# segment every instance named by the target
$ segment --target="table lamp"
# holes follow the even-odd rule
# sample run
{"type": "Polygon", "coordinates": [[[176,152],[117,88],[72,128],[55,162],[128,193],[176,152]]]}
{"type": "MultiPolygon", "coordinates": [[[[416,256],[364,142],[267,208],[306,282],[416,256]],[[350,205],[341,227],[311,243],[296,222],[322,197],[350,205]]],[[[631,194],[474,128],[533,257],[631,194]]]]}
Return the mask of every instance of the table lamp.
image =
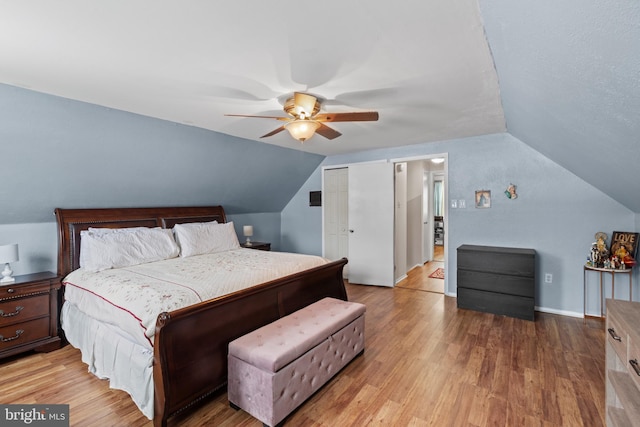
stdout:
{"type": "Polygon", "coordinates": [[[0,285],[14,282],[16,278],[12,277],[13,271],[11,270],[10,263],[13,262],[17,262],[19,259],[18,248],[18,244],[9,244],[0,246],[0,263],[5,263],[4,269],[2,272],[2,279],[0,279],[0,285]]]}
{"type": "Polygon", "coordinates": [[[246,238],[246,242],[245,245],[247,246],[251,246],[252,244],[250,238],[252,235],[253,237],[253,226],[251,225],[247,225],[243,226],[243,233],[246,238]]]}

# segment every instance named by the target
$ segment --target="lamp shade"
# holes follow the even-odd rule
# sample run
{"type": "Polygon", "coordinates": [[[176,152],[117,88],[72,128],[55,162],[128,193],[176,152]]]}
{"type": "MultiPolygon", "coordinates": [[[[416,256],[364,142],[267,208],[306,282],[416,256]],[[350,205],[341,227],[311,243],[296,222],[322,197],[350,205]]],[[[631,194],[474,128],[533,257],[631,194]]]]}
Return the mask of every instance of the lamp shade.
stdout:
{"type": "Polygon", "coordinates": [[[18,244],[9,244],[0,246],[0,263],[8,263],[15,262],[19,260],[18,244]]]}
{"type": "Polygon", "coordinates": [[[285,127],[292,137],[302,142],[312,137],[317,129],[320,127],[320,123],[312,120],[302,119],[297,119],[285,124],[285,127]]]}
{"type": "Polygon", "coordinates": [[[243,227],[243,232],[244,236],[253,236],[253,226],[251,225],[246,225],[244,226],[243,227]]]}

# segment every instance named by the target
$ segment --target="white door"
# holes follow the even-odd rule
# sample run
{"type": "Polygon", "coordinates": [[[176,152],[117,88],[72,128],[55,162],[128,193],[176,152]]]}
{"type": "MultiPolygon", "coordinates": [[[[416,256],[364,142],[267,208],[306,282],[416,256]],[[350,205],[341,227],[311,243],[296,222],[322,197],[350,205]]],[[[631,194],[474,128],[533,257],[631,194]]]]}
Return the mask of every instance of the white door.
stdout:
{"type": "MultiPolygon", "coordinates": [[[[348,228],[348,172],[347,168],[341,168],[337,169],[328,169],[324,171],[323,188],[323,219],[324,241],[324,256],[329,259],[334,260],[349,256],[348,249],[348,241],[349,237],[348,228]]],[[[347,264],[343,271],[343,276],[348,279],[348,270],[349,264],[347,264]]]]}
{"type": "Polygon", "coordinates": [[[349,221],[349,282],[369,285],[394,286],[394,179],[393,175],[394,167],[392,163],[349,164],[348,173],[348,179],[349,205],[348,209],[349,221]]]}

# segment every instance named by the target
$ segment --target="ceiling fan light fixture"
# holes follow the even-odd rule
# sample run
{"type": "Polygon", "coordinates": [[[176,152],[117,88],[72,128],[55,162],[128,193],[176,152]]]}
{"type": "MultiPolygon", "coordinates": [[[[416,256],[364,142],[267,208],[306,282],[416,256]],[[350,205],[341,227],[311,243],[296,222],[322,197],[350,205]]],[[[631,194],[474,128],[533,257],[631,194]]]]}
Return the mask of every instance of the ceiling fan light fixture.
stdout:
{"type": "Polygon", "coordinates": [[[314,135],[316,130],[320,127],[320,123],[316,121],[304,119],[296,119],[284,125],[285,129],[290,133],[293,138],[302,142],[306,141],[314,135]]]}

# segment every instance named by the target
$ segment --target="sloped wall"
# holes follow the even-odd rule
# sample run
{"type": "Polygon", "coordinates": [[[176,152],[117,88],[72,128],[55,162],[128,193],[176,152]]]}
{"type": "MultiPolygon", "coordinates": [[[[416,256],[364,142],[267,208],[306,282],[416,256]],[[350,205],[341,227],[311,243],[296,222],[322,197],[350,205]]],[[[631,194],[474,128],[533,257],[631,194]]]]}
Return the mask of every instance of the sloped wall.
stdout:
{"type": "Polygon", "coordinates": [[[271,241],[276,249],[280,243],[280,212],[325,157],[233,137],[205,130],[0,84],[0,139],[4,155],[0,175],[0,194],[3,204],[0,214],[0,244],[19,243],[21,261],[15,263],[14,272],[20,274],[55,268],[56,242],[54,208],[59,207],[70,208],[203,205],[222,204],[230,216],[240,215],[237,226],[241,227],[245,221],[251,221],[256,231],[254,238],[271,241]]]}
{"type": "MultiPolygon", "coordinates": [[[[282,243],[285,250],[295,250],[299,247],[306,247],[321,255],[322,241],[321,214],[300,202],[310,188],[320,189],[322,166],[353,163],[384,159],[395,159],[448,152],[448,199],[466,200],[466,209],[448,209],[449,227],[447,236],[446,292],[452,295],[456,294],[456,247],[465,244],[534,248],[537,252],[537,276],[536,305],[546,311],[574,315],[583,315],[583,266],[596,231],[604,231],[610,234],[614,229],[631,230],[637,227],[637,216],[627,208],[509,134],[498,134],[451,141],[423,144],[388,150],[375,150],[349,155],[328,157],[292,200],[282,213],[282,234],[289,237],[282,243]],[[473,202],[475,190],[487,189],[492,191],[492,203],[490,209],[475,209],[473,202]],[[510,201],[503,193],[510,183],[517,185],[518,198],[510,201]],[[543,284],[544,272],[553,274],[553,284],[543,284]]],[[[588,292],[589,301],[588,312],[597,313],[599,308],[590,302],[597,302],[597,292],[593,285],[588,292]]],[[[634,295],[638,296],[638,285],[636,281],[634,295]]]]}

